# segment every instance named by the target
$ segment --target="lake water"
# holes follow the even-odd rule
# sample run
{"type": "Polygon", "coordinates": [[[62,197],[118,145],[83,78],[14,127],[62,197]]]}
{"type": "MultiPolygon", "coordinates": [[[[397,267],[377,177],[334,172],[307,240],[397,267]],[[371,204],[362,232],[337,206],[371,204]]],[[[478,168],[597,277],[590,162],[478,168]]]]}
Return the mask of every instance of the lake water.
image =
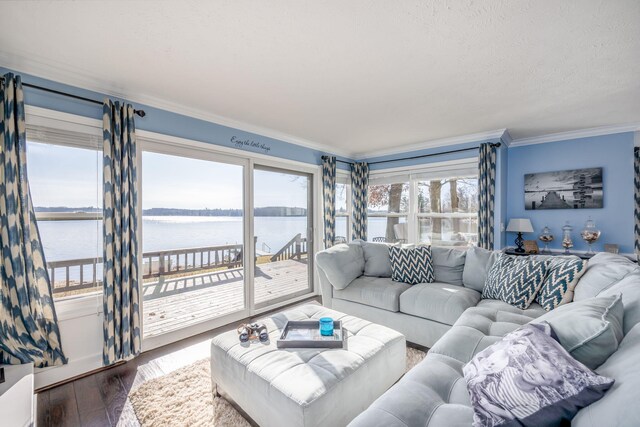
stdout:
{"type": "MultiPolygon", "coordinates": [[[[240,217],[146,216],[143,219],[143,252],[243,243],[243,221],[240,217]]],[[[47,261],[54,261],[87,258],[102,256],[102,221],[41,221],[38,223],[47,261]]],[[[256,217],[254,228],[258,251],[274,253],[281,248],[298,233],[307,234],[307,217],[256,217]]],[[[386,218],[369,218],[369,231],[371,235],[384,235],[386,224],[386,218]]],[[[346,236],[346,218],[337,217],[336,222],[336,235],[346,236]]]]}

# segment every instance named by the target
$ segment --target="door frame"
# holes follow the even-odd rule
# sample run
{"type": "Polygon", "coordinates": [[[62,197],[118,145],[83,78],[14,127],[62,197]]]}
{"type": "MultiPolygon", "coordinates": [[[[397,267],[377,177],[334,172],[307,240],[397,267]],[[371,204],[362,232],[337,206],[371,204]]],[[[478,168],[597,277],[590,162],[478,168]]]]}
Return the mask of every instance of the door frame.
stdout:
{"type": "MultiPolygon", "coordinates": [[[[140,303],[140,319],[142,342],[142,352],[147,351],[251,317],[268,311],[318,295],[318,283],[317,274],[313,265],[313,256],[309,256],[309,276],[310,284],[308,292],[282,300],[270,301],[265,305],[255,306],[253,285],[254,275],[254,261],[255,257],[253,216],[254,185],[253,178],[255,166],[309,175],[311,182],[308,189],[308,204],[310,235],[313,240],[308,246],[314,255],[320,249],[317,243],[321,241],[318,234],[322,229],[319,222],[321,218],[320,213],[322,206],[320,180],[321,166],[291,160],[274,158],[269,156],[187,139],[146,131],[137,131],[138,145],[138,193],[141,197],[138,204],[138,240],[142,243],[142,155],[143,151],[244,166],[243,187],[244,192],[243,207],[244,211],[243,224],[245,256],[244,269],[245,304],[243,310],[195,324],[188,327],[144,339],[144,302],[142,297],[140,303]]],[[[138,259],[142,259],[142,244],[139,244],[138,259]]],[[[139,283],[142,283],[142,269],[139,269],[139,283]]]]}

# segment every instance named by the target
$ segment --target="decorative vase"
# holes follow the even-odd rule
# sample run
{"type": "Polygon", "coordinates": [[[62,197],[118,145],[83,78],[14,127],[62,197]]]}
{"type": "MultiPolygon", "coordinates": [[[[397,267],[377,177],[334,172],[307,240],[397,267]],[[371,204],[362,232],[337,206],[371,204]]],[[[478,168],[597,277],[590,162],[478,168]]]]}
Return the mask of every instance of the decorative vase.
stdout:
{"type": "Polygon", "coordinates": [[[599,238],[601,234],[601,231],[597,229],[594,221],[590,218],[586,221],[584,229],[581,232],[581,236],[583,240],[587,243],[589,247],[587,255],[593,255],[594,253],[592,248],[592,244],[596,242],[599,238]]]}
{"type": "Polygon", "coordinates": [[[551,231],[548,226],[545,226],[542,231],[538,238],[539,238],[540,241],[544,243],[544,248],[542,252],[543,253],[547,253],[547,254],[551,252],[549,249],[549,243],[553,241],[554,237],[551,233],[551,231]]]}
{"type": "Polygon", "coordinates": [[[333,336],[334,332],[334,322],[332,318],[328,317],[323,317],[319,319],[319,324],[320,334],[323,336],[333,336]]]}
{"type": "Polygon", "coordinates": [[[567,223],[562,228],[563,232],[562,247],[565,248],[565,254],[570,254],[570,249],[574,246],[573,243],[571,236],[571,232],[573,228],[573,227],[570,226],[568,220],[567,223]]]}

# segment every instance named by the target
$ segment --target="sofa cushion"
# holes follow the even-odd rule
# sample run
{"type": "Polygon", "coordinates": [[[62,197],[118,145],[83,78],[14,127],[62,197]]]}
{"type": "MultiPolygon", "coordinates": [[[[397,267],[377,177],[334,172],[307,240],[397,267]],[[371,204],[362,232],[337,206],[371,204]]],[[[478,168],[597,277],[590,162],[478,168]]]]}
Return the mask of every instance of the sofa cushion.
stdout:
{"type": "Polygon", "coordinates": [[[464,312],[449,331],[431,348],[430,353],[439,354],[453,358],[463,363],[470,361],[476,353],[483,350],[498,341],[505,335],[530,322],[535,315],[545,311],[539,306],[525,310],[520,310],[504,302],[495,300],[482,300],[479,306],[470,308],[464,312]],[[494,301],[498,304],[481,304],[490,301],[494,301]]]}
{"type": "Polygon", "coordinates": [[[613,383],[613,379],[598,375],[573,358],[552,336],[553,331],[547,322],[534,325],[528,324],[506,335],[502,340],[479,353],[467,364],[462,368],[474,411],[474,425],[490,426],[507,425],[553,426],[568,423],[580,409],[600,399],[613,383]]]}
{"type": "Polygon", "coordinates": [[[362,276],[353,281],[346,288],[338,290],[334,290],[334,298],[358,303],[394,312],[399,311],[400,306],[399,299],[401,294],[405,291],[410,288],[409,284],[394,282],[389,278],[378,278],[362,276]]]}
{"type": "Polygon", "coordinates": [[[597,297],[561,306],[546,314],[534,320],[533,323],[548,322],[556,333],[562,346],[576,359],[591,369],[595,369],[605,361],[617,348],[623,337],[623,329],[622,325],[624,313],[621,295],[612,295],[605,297],[597,297]]]}
{"type": "Polygon", "coordinates": [[[640,388],[640,346],[640,325],[636,325],[629,332],[622,341],[617,351],[603,364],[596,370],[598,374],[616,379],[615,383],[604,398],[581,410],[573,420],[571,425],[575,427],[618,426],[635,426],[640,425],[640,405],[638,405],[638,388],[640,388]]]}
{"type": "Polygon", "coordinates": [[[349,424],[349,427],[419,427],[470,426],[473,421],[473,413],[462,371],[462,362],[436,354],[429,353],[423,361],[402,377],[399,381],[349,424]]]}
{"type": "Polygon", "coordinates": [[[623,256],[604,252],[595,255],[589,261],[588,267],[586,271],[579,281],[575,289],[574,301],[578,301],[596,296],[601,292],[623,279],[626,275],[636,272],[640,272],[640,266],[623,256]]]}
{"type": "Polygon", "coordinates": [[[400,295],[400,311],[404,313],[443,323],[452,326],[455,322],[465,310],[476,305],[480,299],[480,293],[472,289],[438,282],[432,283],[424,283],[414,285],[400,295]]]}
{"type": "Polygon", "coordinates": [[[491,251],[478,247],[470,247],[466,252],[464,269],[463,270],[463,282],[464,286],[482,292],[485,284],[488,272],[497,259],[500,254],[500,251],[491,251]]]}
{"type": "Polygon", "coordinates": [[[434,268],[435,281],[442,282],[454,285],[463,285],[463,273],[465,265],[466,253],[464,250],[433,246],[431,247],[433,270],[434,268]]]}
{"type": "Polygon", "coordinates": [[[569,257],[560,256],[549,259],[549,267],[547,275],[535,300],[544,308],[548,311],[553,309],[563,304],[572,302],[575,288],[579,280],[586,270],[587,266],[587,261],[574,256],[569,257]]]}
{"type": "Polygon", "coordinates": [[[373,243],[359,240],[364,252],[364,275],[375,277],[383,277],[388,278],[392,275],[389,251],[389,245],[384,243],[373,243]]]}
{"type": "Polygon", "coordinates": [[[429,246],[406,247],[390,246],[389,250],[392,273],[392,280],[409,284],[426,283],[434,282],[434,275],[432,261],[431,250],[429,246]]]}
{"type": "Polygon", "coordinates": [[[640,323],[640,271],[631,273],[617,283],[598,294],[599,297],[621,294],[624,308],[623,330],[625,335],[637,324],[640,323]]]}
{"type": "Polygon", "coordinates": [[[358,244],[351,243],[349,244],[339,244],[320,252],[316,256],[316,262],[318,267],[322,269],[332,285],[335,289],[344,289],[356,278],[362,275],[364,268],[364,259],[362,247],[358,244]]]}
{"type": "Polygon", "coordinates": [[[509,304],[499,300],[487,299],[483,299],[478,303],[476,307],[483,308],[491,310],[495,312],[506,312],[511,313],[518,314],[529,317],[531,319],[541,316],[547,312],[540,305],[536,303],[532,303],[527,309],[523,310],[513,306],[509,304]]]}
{"type": "Polygon", "coordinates": [[[482,293],[482,298],[493,299],[498,299],[513,305],[521,309],[526,309],[534,300],[545,279],[549,263],[549,260],[539,260],[528,257],[521,257],[502,254],[494,264],[488,274],[486,283],[482,293]]]}

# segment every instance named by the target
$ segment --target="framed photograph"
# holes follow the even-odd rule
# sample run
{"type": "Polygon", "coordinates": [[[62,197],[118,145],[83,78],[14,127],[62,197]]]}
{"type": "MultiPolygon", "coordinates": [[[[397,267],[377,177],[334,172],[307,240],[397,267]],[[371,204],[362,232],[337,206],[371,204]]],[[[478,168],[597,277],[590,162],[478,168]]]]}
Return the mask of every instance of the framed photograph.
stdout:
{"type": "Polygon", "coordinates": [[[591,209],[603,207],[603,177],[602,168],[582,169],[540,173],[526,174],[524,178],[525,210],[576,209],[591,209]]]}

